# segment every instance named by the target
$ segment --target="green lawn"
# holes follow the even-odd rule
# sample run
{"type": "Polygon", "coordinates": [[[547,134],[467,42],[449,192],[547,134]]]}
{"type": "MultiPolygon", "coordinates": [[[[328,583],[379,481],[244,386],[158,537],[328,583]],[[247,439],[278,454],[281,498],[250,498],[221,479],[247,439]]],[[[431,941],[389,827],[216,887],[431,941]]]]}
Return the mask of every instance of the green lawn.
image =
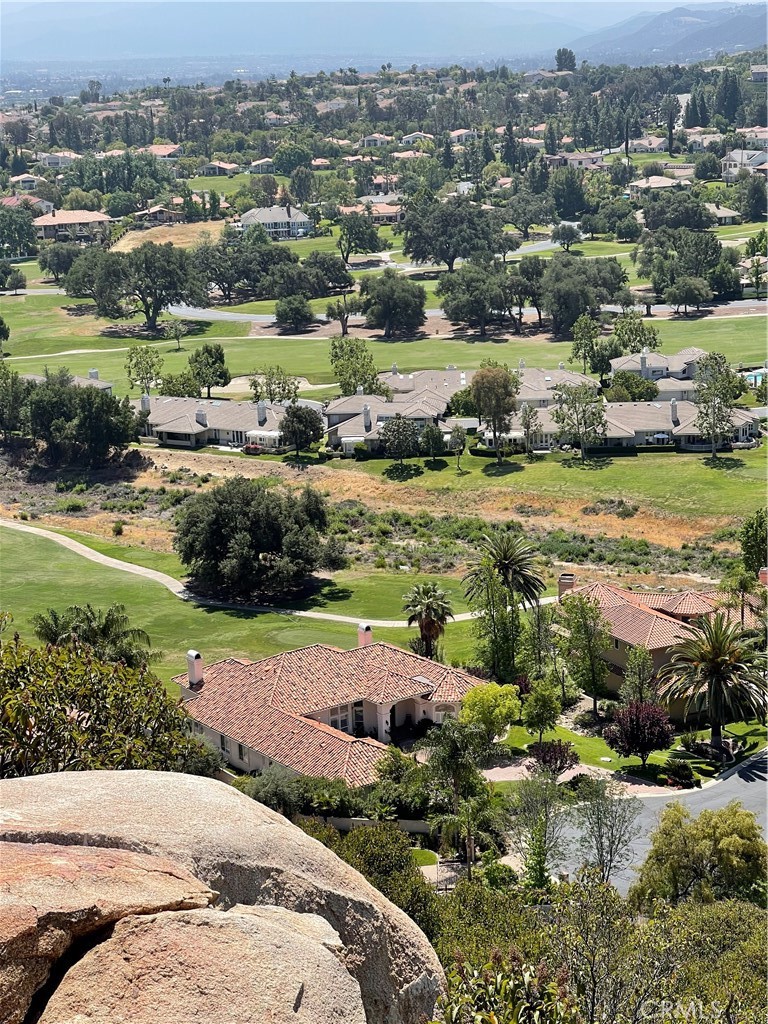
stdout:
{"type": "MultiPolygon", "coordinates": [[[[3,607],[14,614],[14,627],[27,641],[35,641],[30,617],[53,606],[60,608],[69,604],[90,602],[96,606],[106,607],[115,602],[124,603],[133,624],[147,630],[154,646],[162,654],[154,669],[165,680],[185,669],[185,652],[191,647],[200,650],[208,662],[230,656],[243,656],[255,659],[313,643],[328,643],[344,648],[354,647],[357,642],[355,626],[305,619],[273,613],[211,610],[177,599],[161,585],[92,563],[44,538],[33,537],[2,530],[0,540],[3,566],[14,566],[12,574],[6,569],[3,575],[3,607]]],[[[404,645],[413,632],[406,629],[378,629],[377,638],[404,645]]]]}
{"type": "Polygon", "coordinates": [[[437,864],[437,855],[433,851],[424,849],[414,848],[411,850],[414,861],[418,867],[431,866],[437,864]]]}
{"type": "MultiPolygon", "coordinates": [[[[548,495],[556,504],[557,499],[613,497],[677,515],[721,515],[746,516],[765,503],[766,448],[736,452],[719,458],[715,467],[708,465],[707,457],[696,453],[647,453],[590,460],[583,466],[579,458],[553,453],[531,464],[523,457],[506,461],[500,468],[492,458],[467,455],[462,459],[462,475],[457,474],[454,460],[438,460],[438,469],[422,466],[422,461],[405,464],[413,467],[415,475],[401,482],[400,487],[441,491],[467,491],[491,487],[503,487],[513,499],[516,494],[548,495]]],[[[345,468],[356,467],[359,471],[378,477],[392,474],[392,460],[374,459],[360,463],[332,460],[328,466],[345,468]]],[[[631,535],[631,523],[627,524],[627,533],[631,535]]]]}
{"type": "MultiPolygon", "coordinates": [[[[747,222],[737,225],[726,225],[715,227],[713,230],[717,237],[721,240],[746,238],[757,234],[767,226],[764,221],[758,222],[747,222]]],[[[727,205],[724,201],[723,205],[727,205]]]]}
{"type": "MultiPolygon", "coordinates": [[[[651,753],[645,773],[638,757],[620,758],[600,736],[586,736],[558,726],[554,731],[545,733],[545,739],[559,739],[573,743],[582,764],[614,771],[621,771],[647,778],[652,781],[670,756],[680,757],[690,763],[697,777],[706,779],[718,773],[715,765],[679,749],[679,737],[675,738],[668,750],[651,753]]],[[[748,756],[766,746],[766,727],[755,722],[733,724],[727,731],[730,735],[746,741],[747,747],[743,756],[748,756]]],[[[504,743],[515,754],[524,755],[527,745],[536,740],[521,725],[510,728],[504,743]]],[[[706,730],[700,734],[706,736],[706,730]]]]}
{"type": "MultiPolygon", "coordinates": [[[[5,347],[6,353],[13,357],[41,356],[81,349],[92,349],[107,352],[113,349],[123,349],[134,340],[126,331],[142,321],[138,318],[116,322],[94,316],[90,311],[93,305],[86,301],[53,295],[5,295],[0,298],[0,313],[10,328],[11,336],[5,347]],[[111,334],[102,333],[109,329],[111,334]]],[[[182,344],[188,346],[212,339],[222,340],[247,336],[250,324],[230,321],[190,321],[191,334],[182,344]]],[[[94,355],[80,356],[80,364],[93,365],[94,355]]],[[[23,367],[38,372],[42,362],[35,359],[36,366],[23,367]]],[[[124,351],[116,360],[121,364],[125,361],[124,351]]],[[[164,322],[173,318],[163,315],[164,322]]],[[[104,371],[101,376],[111,380],[104,371]]],[[[98,355],[99,366],[102,357],[98,355]]]]}
{"type": "MultiPolygon", "coordinates": [[[[229,195],[243,188],[247,188],[255,176],[242,172],[231,177],[225,176],[196,176],[189,179],[186,183],[192,191],[208,191],[212,189],[222,195],[229,195]]],[[[287,177],[275,174],[273,176],[279,184],[286,185],[290,182],[287,177]]]]}
{"type": "MultiPolygon", "coordinates": [[[[6,347],[14,368],[22,372],[38,372],[48,361],[52,367],[66,365],[72,373],[85,375],[92,366],[99,368],[102,378],[113,382],[119,395],[129,391],[124,372],[125,349],[132,339],[124,334],[125,327],[138,321],[111,323],[83,311],[89,304],[52,295],[0,296],[0,312],[11,329],[11,338],[6,347]],[[80,349],[93,351],[56,358],[56,354],[80,349]],[[117,332],[111,336],[100,333],[111,327],[117,332]]],[[[307,377],[313,383],[331,383],[333,378],[328,358],[328,340],[323,338],[248,337],[249,323],[233,321],[198,321],[178,352],[174,342],[156,342],[164,357],[166,373],[184,370],[190,351],[206,340],[220,340],[226,349],[229,369],[233,375],[247,374],[257,367],[278,360],[288,372],[307,377]]],[[[470,370],[490,356],[514,367],[522,357],[529,366],[554,367],[569,357],[570,342],[511,338],[507,341],[451,338],[447,336],[416,341],[374,341],[370,344],[379,369],[387,370],[394,361],[406,373],[421,368],[439,368],[451,363],[470,370]]],[[[692,344],[709,351],[722,351],[732,362],[759,363],[765,358],[765,318],[740,315],[730,317],[683,317],[654,320],[662,339],[662,351],[670,352],[692,344]]],[[[274,303],[266,302],[234,307],[269,314],[274,303]]],[[[434,281],[426,281],[429,308],[438,305],[434,281]]],[[[326,300],[312,300],[319,311],[325,308],[326,300]]]]}
{"type": "MultiPolygon", "coordinates": [[[[285,600],[282,605],[295,609],[325,611],[335,614],[397,620],[406,618],[403,609],[403,596],[414,584],[434,582],[447,592],[455,613],[467,611],[461,580],[455,578],[411,573],[406,570],[400,573],[364,572],[344,569],[322,580],[317,593],[300,600],[285,600]]],[[[75,531],[59,529],[54,531],[76,540],[95,551],[126,562],[151,568],[183,580],[187,575],[176,553],[154,551],[130,544],[130,520],[125,527],[126,543],[108,541],[96,536],[75,531]]]]}

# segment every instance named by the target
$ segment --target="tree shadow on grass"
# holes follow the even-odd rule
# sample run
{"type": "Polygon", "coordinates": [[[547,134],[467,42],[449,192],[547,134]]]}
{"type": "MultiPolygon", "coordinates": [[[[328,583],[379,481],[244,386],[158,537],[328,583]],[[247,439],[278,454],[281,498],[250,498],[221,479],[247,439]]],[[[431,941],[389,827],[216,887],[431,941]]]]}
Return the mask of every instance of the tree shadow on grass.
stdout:
{"type": "Polygon", "coordinates": [[[383,471],[383,474],[388,480],[400,482],[409,480],[423,475],[423,469],[420,465],[408,463],[401,464],[395,463],[383,471]]]}
{"type": "Polygon", "coordinates": [[[427,459],[424,464],[424,469],[431,471],[440,471],[447,468],[448,464],[446,460],[441,458],[427,459]]]}
{"type": "Polygon", "coordinates": [[[613,461],[611,458],[587,458],[583,460],[580,457],[576,456],[561,462],[562,467],[568,469],[577,469],[583,471],[588,471],[601,470],[607,468],[612,465],[613,461]]]}
{"type": "Polygon", "coordinates": [[[500,464],[495,462],[484,465],[481,470],[484,476],[494,478],[503,477],[522,470],[523,468],[521,464],[517,462],[511,462],[505,461],[500,464]]]}
{"type": "Polygon", "coordinates": [[[733,471],[744,467],[745,463],[743,459],[733,456],[723,456],[717,455],[704,458],[703,462],[706,467],[717,470],[726,471],[733,471]]]}
{"type": "Polygon", "coordinates": [[[353,596],[353,592],[349,587],[337,585],[331,578],[318,578],[310,580],[305,592],[301,597],[278,602],[282,606],[299,610],[314,610],[326,607],[331,604],[341,603],[350,600],[353,596]]]}

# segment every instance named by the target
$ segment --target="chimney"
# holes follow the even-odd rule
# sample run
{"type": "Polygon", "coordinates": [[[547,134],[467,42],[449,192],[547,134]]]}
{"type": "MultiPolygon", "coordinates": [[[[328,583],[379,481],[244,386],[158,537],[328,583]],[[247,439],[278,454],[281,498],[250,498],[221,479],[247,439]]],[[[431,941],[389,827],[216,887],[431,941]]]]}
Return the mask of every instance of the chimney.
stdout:
{"type": "Polygon", "coordinates": [[[357,385],[356,390],[356,395],[361,395],[364,393],[364,389],[362,385],[357,385]]]}
{"type": "Polygon", "coordinates": [[[396,362],[393,362],[391,370],[392,375],[394,376],[398,375],[398,367],[396,362]]]}
{"type": "Polygon", "coordinates": [[[644,375],[647,367],[647,358],[645,354],[641,354],[639,359],[640,367],[641,374],[644,375]]]}
{"type": "Polygon", "coordinates": [[[99,371],[95,368],[91,368],[88,372],[89,379],[94,380],[99,380],[99,371]]]}
{"type": "Polygon", "coordinates": [[[362,622],[358,626],[358,647],[364,647],[373,643],[372,626],[362,622]]]}
{"type": "Polygon", "coordinates": [[[363,407],[363,414],[364,428],[367,433],[371,430],[371,410],[369,404],[365,404],[363,407]]]}
{"type": "Polygon", "coordinates": [[[520,369],[524,369],[526,365],[525,360],[521,358],[520,360],[519,358],[519,367],[520,369]]]}
{"type": "Polygon", "coordinates": [[[203,682],[203,662],[202,655],[197,651],[190,649],[187,653],[187,664],[188,684],[190,689],[199,688],[203,682]]]}
{"type": "Polygon", "coordinates": [[[564,362],[560,361],[558,365],[558,369],[561,370],[561,371],[565,369],[564,362]]]}
{"type": "Polygon", "coordinates": [[[565,594],[573,589],[575,584],[575,574],[571,573],[561,573],[558,578],[558,599],[561,599],[565,594]]]}
{"type": "Polygon", "coordinates": [[[147,413],[151,411],[151,400],[149,394],[142,394],[140,400],[140,411],[143,412],[147,412],[147,413]]]}
{"type": "Polygon", "coordinates": [[[760,568],[758,576],[759,582],[762,586],[768,586],[768,566],[760,568]]]}
{"type": "Polygon", "coordinates": [[[677,406],[677,400],[673,398],[670,401],[670,414],[672,423],[676,425],[679,423],[678,413],[677,406]]]}
{"type": "Polygon", "coordinates": [[[208,427],[208,422],[207,413],[204,409],[198,408],[195,414],[195,419],[197,423],[205,427],[208,427]]]}
{"type": "Polygon", "coordinates": [[[262,427],[266,422],[267,418],[266,409],[266,404],[264,400],[259,400],[257,403],[257,414],[258,424],[262,427]]]}

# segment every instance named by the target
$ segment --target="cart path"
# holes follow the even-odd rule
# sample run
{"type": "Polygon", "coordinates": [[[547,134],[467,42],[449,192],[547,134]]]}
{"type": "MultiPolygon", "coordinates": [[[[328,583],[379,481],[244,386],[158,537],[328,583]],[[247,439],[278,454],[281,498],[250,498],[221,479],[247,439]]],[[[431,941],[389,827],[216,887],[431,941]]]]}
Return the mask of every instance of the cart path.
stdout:
{"type": "MultiPolygon", "coordinates": [[[[182,582],[163,572],[117,559],[97,551],[78,541],[64,535],[41,528],[6,519],[0,519],[0,526],[45,538],[54,542],[78,555],[103,566],[125,572],[160,584],[180,599],[204,606],[223,609],[252,611],[258,613],[271,613],[339,623],[357,625],[362,621],[371,626],[382,628],[407,628],[408,624],[405,620],[370,619],[362,615],[346,616],[326,612],[259,605],[253,605],[221,601],[197,595],[188,590],[182,582]]],[[[475,613],[466,612],[455,615],[454,622],[470,621],[475,613]]],[[[551,596],[542,599],[541,604],[553,604],[558,598],[551,596]]]]}

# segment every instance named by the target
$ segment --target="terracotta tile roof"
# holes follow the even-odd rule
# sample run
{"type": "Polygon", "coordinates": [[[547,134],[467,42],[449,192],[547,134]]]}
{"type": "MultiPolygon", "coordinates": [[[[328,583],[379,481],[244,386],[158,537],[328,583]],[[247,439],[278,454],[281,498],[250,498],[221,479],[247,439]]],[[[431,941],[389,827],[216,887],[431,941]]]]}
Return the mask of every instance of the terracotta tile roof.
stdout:
{"type": "Polygon", "coordinates": [[[602,609],[603,615],[610,625],[612,636],[632,646],[644,646],[650,651],[675,645],[688,637],[684,624],[656,610],[638,605],[624,603],[602,609]]]}
{"type": "MultiPolygon", "coordinates": [[[[230,658],[204,668],[202,688],[185,702],[192,717],[209,728],[262,753],[266,757],[302,774],[345,779],[351,785],[361,785],[375,780],[374,766],[387,749],[383,743],[367,738],[358,739],[322,723],[303,717],[332,707],[362,700],[385,705],[417,696],[436,702],[457,703],[479,680],[465,672],[439,664],[386,643],[379,642],[347,651],[319,644],[253,662],[230,658]]],[[[174,678],[179,685],[187,686],[186,674],[174,678]]]]}
{"type": "Polygon", "coordinates": [[[110,221],[110,217],[106,214],[97,211],[75,210],[58,210],[53,213],[47,214],[36,219],[34,227],[87,224],[110,221]]]}

